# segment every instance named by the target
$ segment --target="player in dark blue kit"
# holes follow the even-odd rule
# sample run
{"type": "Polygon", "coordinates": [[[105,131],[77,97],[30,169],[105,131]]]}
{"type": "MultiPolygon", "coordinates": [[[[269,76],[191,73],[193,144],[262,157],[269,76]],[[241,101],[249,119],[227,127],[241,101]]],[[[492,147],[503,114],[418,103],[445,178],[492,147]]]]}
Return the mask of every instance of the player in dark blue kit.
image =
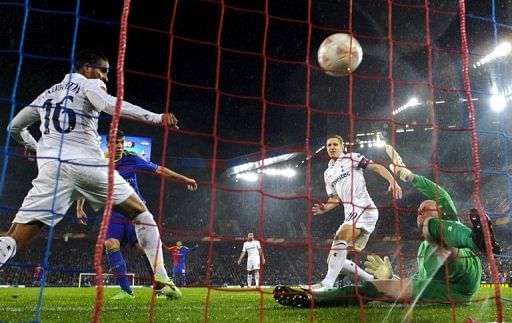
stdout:
{"type": "MultiPolygon", "coordinates": [[[[112,211],[112,213],[106,235],[105,245],[110,266],[110,270],[116,277],[121,288],[121,291],[113,296],[112,299],[122,299],[135,297],[131,289],[127,276],[126,263],[119,248],[129,243],[132,247],[138,245],[134,224],[125,217],[119,213],[112,211]]],[[[195,180],[177,173],[163,166],[160,166],[145,160],[133,152],[124,151],[124,135],[122,131],[118,131],[116,138],[115,155],[115,161],[116,169],[121,176],[132,186],[143,202],[145,201],[140,192],[137,183],[136,172],[147,172],[162,175],[171,180],[186,184],[188,190],[193,191],[197,189],[197,184],[195,180]]],[[[77,200],[77,217],[80,224],[86,225],[86,215],[83,209],[84,200],[77,200]]]]}

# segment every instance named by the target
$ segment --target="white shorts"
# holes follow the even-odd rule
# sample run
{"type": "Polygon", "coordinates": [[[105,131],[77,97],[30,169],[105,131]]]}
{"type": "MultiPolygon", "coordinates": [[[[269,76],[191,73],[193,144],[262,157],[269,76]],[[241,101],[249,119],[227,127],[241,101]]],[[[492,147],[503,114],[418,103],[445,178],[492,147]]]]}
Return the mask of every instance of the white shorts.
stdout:
{"type": "MultiPolygon", "coordinates": [[[[108,178],[108,169],[105,165],[105,160],[86,159],[88,160],[73,160],[74,163],[53,161],[46,162],[40,167],[37,178],[32,181],[33,186],[25,198],[20,209],[12,223],[29,223],[35,221],[40,221],[47,225],[52,226],[60,222],[73,202],[82,197],[86,199],[93,208],[97,210],[104,206],[107,198],[108,178]]],[[[118,205],[135,193],[132,187],[115,171],[114,176],[114,183],[113,204],[118,205]]]]}
{"type": "Polygon", "coordinates": [[[259,259],[255,260],[251,259],[248,259],[247,264],[247,271],[258,270],[260,269],[260,261],[259,259]]]}
{"type": "MultiPolygon", "coordinates": [[[[355,248],[358,252],[364,249],[371,233],[374,231],[379,216],[378,209],[375,205],[371,204],[365,207],[361,207],[350,204],[345,206],[345,219],[342,225],[349,225],[354,226],[362,231],[360,235],[355,239],[355,248]]],[[[349,242],[348,245],[353,246],[353,242],[349,242]]]]}

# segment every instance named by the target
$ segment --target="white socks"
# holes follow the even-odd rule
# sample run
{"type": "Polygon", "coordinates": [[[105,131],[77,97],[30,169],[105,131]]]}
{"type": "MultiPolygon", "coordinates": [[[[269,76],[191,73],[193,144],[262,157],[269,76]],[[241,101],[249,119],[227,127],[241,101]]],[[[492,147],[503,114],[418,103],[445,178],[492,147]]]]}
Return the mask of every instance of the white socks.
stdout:
{"type": "Polygon", "coordinates": [[[260,284],[259,279],[259,272],[255,272],[254,276],[255,280],[255,283],[256,287],[259,287],[260,284]]]}
{"type": "Polygon", "coordinates": [[[159,231],[151,213],[146,211],[138,215],[134,220],[137,238],[140,245],[144,250],[153,270],[154,274],[165,279],[168,279],[168,275],[163,262],[162,246],[159,231]]]}
{"type": "Polygon", "coordinates": [[[2,236],[4,237],[0,237],[0,267],[1,267],[11,258],[16,254],[16,242],[12,237],[8,236],[2,236]]]}
{"type": "Polygon", "coordinates": [[[329,259],[328,270],[327,274],[323,281],[321,282],[324,287],[328,288],[332,288],[337,277],[344,266],[347,254],[347,243],[342,240],[333,240],[331,248],[331,255],[329,259]]]}
{"type": "Polygon", "coordinates": [[[252,286],[252,274],[248,274],[247,277],[247,286],[250,287],[252,286]]]}
{"type": "Polygon", "coordinates": [[[361,282],[362,282],[374,280],[374,277],[355,264],[354,262],[348,259],[346,259],[344,263],[344,265],[341,272],[346,275],[350,275],[352,277],[356,277],[356,275],[361,282]]]}

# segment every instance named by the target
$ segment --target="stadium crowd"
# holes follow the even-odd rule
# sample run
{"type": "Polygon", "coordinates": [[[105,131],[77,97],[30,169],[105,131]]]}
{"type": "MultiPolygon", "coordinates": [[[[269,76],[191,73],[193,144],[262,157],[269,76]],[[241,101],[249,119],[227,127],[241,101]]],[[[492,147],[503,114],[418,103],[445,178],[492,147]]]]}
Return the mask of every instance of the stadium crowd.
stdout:
{"type": "MultiPolygon", "coordinates": [[[[312,252],[312,264],[308,262],[308,249],[306,245],[287,245],[282,242],[263,245],[267,262],[262,271],[262,285],[289,284],[294,285],[322,278],[329,245],[316,245],[312,252]]],[[[236,264],[243,240],[226,242],[218,241],[213,243],[213,250],[209,270],[209,283],[207,282],[208,266],[209,242],[200,242],[197,251],[187,258],[187,278],[189,286],[243,286],[245,278],[245,267],[236,264]]],[[[48,275],[46,282],[47,286],[78,286],[79,273],[94,273],[94,240],[84,239],[54,239],[52,242],[54,250],[66,250],[66,253],[56,252],[49,255],[49,266],[46,271],[48,275]]],[[[42,264],[47,239],[39,239],[33,248],[18,256],[13,261],[0,269],[0,285],[36,285],[34,269],[42,264]]],[[[396,241],[369,242],[367,253],[389,255],[394,265],[394,272],[400,276],[407,277],[416,273],[416,258],[414,251],[417,247],[418,241],[401,242],[401,257],[397,257],[395,252],[389,252],[396,249],[396,241]]],[[[125,248],[124,252],[129,272],[135,274],[135,285],[150,285],[150,279],[141,254],[133,248],[125,248]]],[[[501,283],[512,283],[512,258],[509,254],[511,250],[506,250],[507,255],[496,257],[501,283]]],[[[482,282],[492,282],[488,270],[487,258],[483,256],[482,282]]],[[[362,263],[366,256],[352,254],[352,259],[357,263],[362,263]]],[[[170,269],[171,257],[166,253],[165,262],[170,269]]],[[[103,272],[108,273],[108,267],[104,258],[103,272]]],[[[183,242],[192,245],[195,241],[183,242]]]]}

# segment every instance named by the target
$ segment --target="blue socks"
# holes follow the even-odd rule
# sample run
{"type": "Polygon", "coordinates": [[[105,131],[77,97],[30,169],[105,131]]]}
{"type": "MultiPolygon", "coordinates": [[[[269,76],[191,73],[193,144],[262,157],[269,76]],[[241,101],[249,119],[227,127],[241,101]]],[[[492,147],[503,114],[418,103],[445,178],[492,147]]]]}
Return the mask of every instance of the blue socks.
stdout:
{"type": "Polygon", "coordinates": [[[114,249],[107,251],[110,267],[111,273],[115,276],[122,290],[126,291],[128,293],[132,294],[132,290],[131,290],[129,281],[127,277],[127,270],[126,263],[124,259],[120,250],[118,249],[114,249]]]}

